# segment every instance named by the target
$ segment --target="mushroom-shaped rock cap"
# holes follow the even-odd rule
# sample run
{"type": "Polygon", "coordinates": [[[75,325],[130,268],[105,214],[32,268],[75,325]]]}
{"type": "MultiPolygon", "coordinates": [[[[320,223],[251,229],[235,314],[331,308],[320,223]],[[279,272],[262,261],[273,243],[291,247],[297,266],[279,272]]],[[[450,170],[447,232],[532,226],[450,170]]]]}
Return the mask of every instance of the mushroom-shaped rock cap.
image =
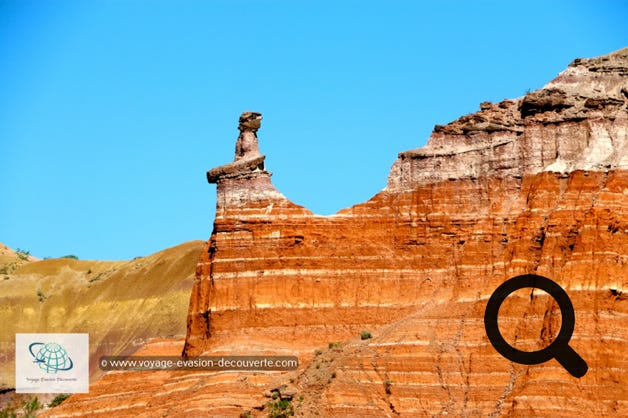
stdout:
{"type": "Polygon", "coordinates": [[[242,113],[239,119],[239,124],[238,129],[241,131],[251,131],[255,132],[261,127],[262,114],[257,112],[252,112],[248,111],[242,113]]]}

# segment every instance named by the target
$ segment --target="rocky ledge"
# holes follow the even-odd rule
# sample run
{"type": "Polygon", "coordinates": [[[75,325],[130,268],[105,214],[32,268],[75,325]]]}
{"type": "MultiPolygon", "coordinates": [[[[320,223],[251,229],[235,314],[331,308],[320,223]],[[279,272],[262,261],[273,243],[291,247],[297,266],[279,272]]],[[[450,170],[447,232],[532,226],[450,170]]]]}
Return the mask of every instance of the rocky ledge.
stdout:
{"type": "Polygon", "coordinates": [[[544,171],[566,173],[578,170],[607,170],[628,168],[628,85],[626,81],[628,72],[628,47],[603,57],[574,60],[565,71],[541,89],[515,100],[505,100],[497,104],[486,102],[480,104],[480,111],[463,117],[445,126],[436,125],[426,147],[400,153],[388,179],[388,190],[407,190],[418,185],[453,179],[488,177],[519,177],[544,171]]]}

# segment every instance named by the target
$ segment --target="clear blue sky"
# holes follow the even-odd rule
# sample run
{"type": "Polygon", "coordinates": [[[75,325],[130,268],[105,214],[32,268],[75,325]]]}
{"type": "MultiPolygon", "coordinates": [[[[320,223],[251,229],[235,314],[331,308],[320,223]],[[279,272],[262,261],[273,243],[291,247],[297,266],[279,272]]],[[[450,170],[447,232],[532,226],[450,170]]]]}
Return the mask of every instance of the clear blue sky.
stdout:
{"type": "Polygon", "coordinates": [[[287,1],[12,1],[0,0],[0,242],[41,257],[74,254],[83,259],[126,259],[148,254],[193,239],[210,237],[215,209],[215,186],[205,183],[206,170],[233,160],[238,114],[247,109],[265,114],[259,138],[275,186],[291,200],[323,215],[368,200],[385,186],[387,174],[398,152],[425,145],[434,124],[443,124],[477,110],[480,102],[520,97],[528,90],[543,86],[575,58],[601,55],[628,45],[628,3],[624,1],[287,1]]]}

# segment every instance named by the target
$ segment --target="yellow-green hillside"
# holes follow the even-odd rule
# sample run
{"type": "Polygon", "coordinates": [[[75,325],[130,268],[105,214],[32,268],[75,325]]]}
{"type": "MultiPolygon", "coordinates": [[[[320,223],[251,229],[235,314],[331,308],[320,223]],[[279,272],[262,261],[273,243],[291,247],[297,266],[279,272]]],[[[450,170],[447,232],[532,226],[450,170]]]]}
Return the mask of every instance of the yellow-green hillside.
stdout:
{"type": "Polygon", "coordinates": [[[148,256],[128,261],[93,261],[64,258],[35,261],[23,260],[3,246],[0,263],[0,388],[14,387],[14,346],[16,333],[87,332],[90,337],[90,359],[92,375],[98,374],[97,360],[102,355],[113,355],[132,352],[149,339],[158,337],[181,338],[185,336],[189,299],[197,261],[204,241],[192,241],[148,256]]]}

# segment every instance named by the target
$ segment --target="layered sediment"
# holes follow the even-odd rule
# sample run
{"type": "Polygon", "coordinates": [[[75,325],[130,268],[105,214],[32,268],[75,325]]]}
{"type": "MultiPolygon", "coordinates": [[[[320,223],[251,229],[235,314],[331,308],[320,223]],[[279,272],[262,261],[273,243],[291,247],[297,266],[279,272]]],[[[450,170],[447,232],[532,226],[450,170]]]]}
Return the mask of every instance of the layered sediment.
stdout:
{"type": "MultiPolygon", "coordinates": [[[[178,386],[183,374],[159,374],[160,383],[144,382],[144,395],[132,402],[161,413],[236,416],[246,410],[253,415],[267,415],[265,392],[282,384],[295,386],[293,402],[297,416],[593,416],[620,416],[628,405],[628,362],[625,358],[628,330],[628,48],[599,58],[577,60],[548,85],[522,98],[481,104],[479,112],[435,129],[426,147],[401,153],[390,171],[387,187],[370,200],[324,218],[288,200],[273,185],[257,143],[258,123],[241,124],[235,161],[209,171],[207,179],[216,184],[218,195],[214,230],[201,255],[190,300],[184,356],[221,353],[296,353],[302,361],[298,372],[275,374],[235,372],[191,374],[178,386]],[[483,322],[485,306],[493,291],[507,279],[530,272],[553,279],[569,294],[577,317],[570,346],[584,358],[590,370],[581,378],[572,377],[555,359],[536,365],[520,365],[501,357],[488,341],[483,322]],[[169,407],[161,401],[177,393],[178,404],[169,407]],[[201,388],[213,396],[198,399],[201,388]]],[[[531,351],[549,346],[561,325],[561,313],[551,297],[529,288],[513,295],[500,309],[500,331],[515,348],[531,351]]],[[[107,415],[103,385],[122,384],[116,374],[107,376],[95,386],[102,401],[84,396],[57,410],[56,416],[68,416],[87,404],[107,415]]],[[[115,406],[118,416],[137,415],[139,410],[123,405],[115,406]]],[[[129,373],[125,377],[139,383],[140,374],[129,373]]]]}
{"type": "Polygon", "coordinates": [[[132,353],[151,339],[158,337],[183,338],[185,334],[186,305],[194,278],[194,264],[203,245],[203,241],[193,241],[144,257],[140,257],[127,261],[99,261],[64,258],[31,261],[17,258],[0,258],[0,316],[3,322],[0,333],[0,390],[15,388],[15,333],[88,333],[90,340],[90,370],[93,379],[99,374],[98,359],[101,355],[117,355],[132,353]]]}
{"type": "MultiPolygon", "coordinates": [[[[326,217],[317,216],[279,196],[267,176],[244,180],[218,179],[218,205],[214,232],[199,264],[190,307],[185,354],[198,355],[228,335],[267,336],[284,346],[301,339],[323,343],[355,337],[363,330],[388,330],[343,360],[343,378],[334,381],[318,399],[328,415],[398,413],[411,415],[516,413],[524,411],[556,416],[590,410],[595,416],[608,415],[625,399],[625,359],[609,354],[622,352],[628,336],[627,309],[623,292],[627,284],[628,224],[628,49],[604,57],[577,60],[547,86],[520,99],[481,104],[481,111],[436,128],[425,148],[400,153],[390,172],[387,188],[367,202],[326,217]],[[493,290],[507,279],[528,272],[550,277],[568,291],[577,312],[577,327],[571,344],[587,358],[591,371],[578,381],[553,361],[537,366],[519,366],[499,356],[488,342],[482,321],[483,309],[493,290]],[[385,380],[394,381],[394,393],[386,395],[385,380]]],[[[503,310],[502,322],[514,333],[513,343],[534,347],[534,332],[517,337],[527,322],[503,310]]],[[[535,309],[541,317],[556,310],[550,298],[535,309]]],[[[537,329],[551,341],[551,321],[537,329]]],[[[560,326],[560,313],[553,326],[554,336],[560,326]]]]}

